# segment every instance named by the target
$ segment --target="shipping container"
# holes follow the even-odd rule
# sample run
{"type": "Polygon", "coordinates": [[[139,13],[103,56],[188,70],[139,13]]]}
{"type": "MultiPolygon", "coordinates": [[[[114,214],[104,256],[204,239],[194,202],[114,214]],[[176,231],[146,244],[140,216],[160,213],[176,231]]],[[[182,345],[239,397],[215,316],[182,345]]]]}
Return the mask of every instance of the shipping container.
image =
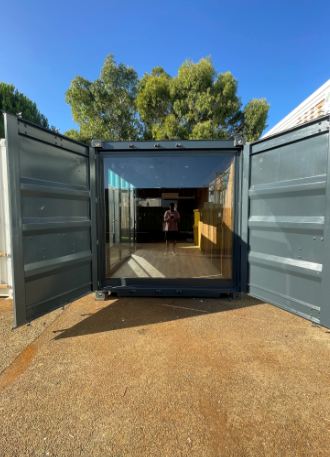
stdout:
{"type": "Polygon", "coordinates": [[[330,328],[330,308],[329,304],[330,260],[329,115],[251,144],[243,144],[242,139],[207,141],[113,142],[94,140],[90,147],[5,113],[5,140],[2,147],[5,157],[2,161],[3,185],[8,186],[0,198],[9,200],[9,216],[5,219],[11,241],[7,251],[12,273],[11,285],[14,297],[15,325],[21,325],[92,290],[100,300],[107,296],[216,297],[226,294],[246,293],[330,328]]]}

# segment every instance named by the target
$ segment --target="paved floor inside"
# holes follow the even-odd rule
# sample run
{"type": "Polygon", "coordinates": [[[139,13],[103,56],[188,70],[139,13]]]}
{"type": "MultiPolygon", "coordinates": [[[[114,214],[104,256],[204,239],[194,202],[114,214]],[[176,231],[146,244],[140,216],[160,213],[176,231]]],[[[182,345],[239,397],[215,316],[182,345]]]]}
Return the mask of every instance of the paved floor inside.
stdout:
{"type": "Polygon", "coordinates": [[[24,456],[44,456],[175,457],[179,456],[214,457],[303,457],[330,456],[330,331],[271,306],[251,300],[145,299],[122,298],[98,303],[91,294],[73,303],[57,316],[37,339],[27,347],[0,376],[0,455],[5,457],[24,456]]]}
{"type": "MultiPolygon", "coordinates": [[[[141,277],[164,278],[212,278],[217,279],[221,278],[228,279],[228,270],[230,270],[231,260],[231,256],[207,255],[202,253],[199,247],[191,243],[177,243],[174,256],[172,244],[167,253],[165,243],[147,243],[145,244],[137,244],[135,252],[113,273],[112,277],[123,277],[132,278],[141,277]]],[[[114,248],[111,248],[111,255],[115,252],[114,248]]]]}

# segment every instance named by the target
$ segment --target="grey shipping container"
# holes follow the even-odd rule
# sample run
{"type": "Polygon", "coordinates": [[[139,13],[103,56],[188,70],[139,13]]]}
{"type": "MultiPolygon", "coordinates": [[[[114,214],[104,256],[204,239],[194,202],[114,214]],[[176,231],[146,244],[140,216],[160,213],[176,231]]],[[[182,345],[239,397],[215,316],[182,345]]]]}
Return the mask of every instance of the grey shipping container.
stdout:
{"type": "Polygon", "coordinates": [[[107,295],[216,297],[225,293],[246,293],[330,328],[329,286],[330,282],[330,231],[329,116],[244,146],[239,139],[223,141],[106,142],[96,140],[90,147],[5,113],[5,140],[2,147],[6,152],[8,189],[11,239],[10,253],[16,327],[93,290],[100,299],[107,295]],[[160,257],[163,225],[159,221],[169,204],[178,206],[185,220],[180,235],[182,239],[182,256],[173,260],[160,257]],[[143,244],[145,240],[154,242],[151,255],[151,245],[143,244]]]}

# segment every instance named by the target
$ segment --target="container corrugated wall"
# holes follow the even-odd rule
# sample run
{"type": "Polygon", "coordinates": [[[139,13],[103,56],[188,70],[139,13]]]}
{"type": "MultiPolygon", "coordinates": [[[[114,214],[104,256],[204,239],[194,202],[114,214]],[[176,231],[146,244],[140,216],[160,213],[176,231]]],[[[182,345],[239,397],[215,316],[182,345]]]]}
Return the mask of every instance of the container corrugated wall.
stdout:
{"type": "Polygon", "coordinates": [[[95,175],[94,149],[62,136],[6,114],[5,118],[6,146],[10,195],[10,213],[15,311],[15,326],[23,324],[90,291],[97,287],[96,260],[95,175]]]}
{"type": "Polygon", "coordinates": [[[329,119],[324,119],[251,145],[250,153],[249,220],[249,286],[251,295],[281,307],[318,323],[326,325],[329,308],[328,302],[323,300],[322,292],[326,286],[327,280],[324,273],[324,267],[329,261],[328,253],[329,195],[329,181],[328,177],[329,159],[329,119]]]}

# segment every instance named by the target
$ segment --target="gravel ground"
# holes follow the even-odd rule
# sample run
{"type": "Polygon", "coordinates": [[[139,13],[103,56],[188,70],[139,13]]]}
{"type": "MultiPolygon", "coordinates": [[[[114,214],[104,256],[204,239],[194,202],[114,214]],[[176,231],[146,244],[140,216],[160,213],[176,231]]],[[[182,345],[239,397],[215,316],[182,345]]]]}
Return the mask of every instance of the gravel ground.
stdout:
{"type": "Polygon", "coordinates": [[[33,341],[45,330],[45,328],[59,316],[62,311],[61,309],[53,311],[45,316],[37,319],[30,325],[21,326],[18,329],[12,330],[13,325],[12,300],[0,298],[0,375],[7,366],[11,364],[16,357],[33,341]]]}
{"type": "Polygon", "coordinates": [[[330,331],[268,305],[248,299],[241,300],[141,299],[123,298],[97,303],[91,294],[71,304],[47,328],[0,376],[0,457],[30,456],[137,457],[329,457],[330,444],[330,331]]]}

